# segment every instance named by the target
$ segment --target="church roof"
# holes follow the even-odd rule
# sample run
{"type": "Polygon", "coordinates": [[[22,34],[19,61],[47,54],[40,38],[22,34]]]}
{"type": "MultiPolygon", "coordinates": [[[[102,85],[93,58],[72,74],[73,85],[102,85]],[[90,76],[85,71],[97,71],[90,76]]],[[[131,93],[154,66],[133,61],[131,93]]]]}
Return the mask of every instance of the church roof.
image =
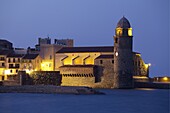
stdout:
{"type": "Polygon", "coordinates": [[[123,28],[131,28],[130,22],[123,16],[119,21],[117,24],[117,29],[118,27],[123,28]]]}
{"type": "Polygon", "coordinates": [[[40,54],[27,54],[22,58],[25,59],[34,59],[40,54]]]}
{"type": "Polygon", "coordinates": [[[81,67],[79,68],[83,67],[82,68],[86,67],[87,68],[92,67],[96,67],[96,65],[92,65],[88,64],[90,65],[65,65],[58,67],[60,68],[67,67],[65,68],[70,67],[68,68],[73,67],[73,68],[76,67],[81,67]]]}
{"type": "Polygon", "coordinates": [[[65,47],[61,48],[58,52],[55,53],[70,53],[85,52],[113,52],[114,48],[113,46],[97,46],[99,47],[95,46],[97,47],[65,47]]]}
{"type": "Polygon", "coordinates": [[[17,54],[13,53],[6,56],[8,57],[11,58],[9,57],[14,58],[12,57],[20,58],[24,56],[24,54],[17,54]]]}
{"type": "Polygon", "coordinates": [[[112,55],[101,55],[95,59],[101,59],[106,58],[111,59],[115,58],[114,57],[113,53],[112,55]]]}

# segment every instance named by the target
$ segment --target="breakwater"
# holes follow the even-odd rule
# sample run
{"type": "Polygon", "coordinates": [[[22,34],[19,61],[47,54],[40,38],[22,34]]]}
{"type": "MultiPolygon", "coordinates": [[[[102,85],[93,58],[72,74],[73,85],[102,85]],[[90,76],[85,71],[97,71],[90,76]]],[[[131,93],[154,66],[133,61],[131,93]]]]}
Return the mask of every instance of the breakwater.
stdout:
{"type": "Polygon", "coordinates": [[[78,87],[62,86],[46,85],[25,85],[23,86],[0,86],[0,93],[49,93],[64,94],[104,94],[94,89],[87,87],[78,87]]]}

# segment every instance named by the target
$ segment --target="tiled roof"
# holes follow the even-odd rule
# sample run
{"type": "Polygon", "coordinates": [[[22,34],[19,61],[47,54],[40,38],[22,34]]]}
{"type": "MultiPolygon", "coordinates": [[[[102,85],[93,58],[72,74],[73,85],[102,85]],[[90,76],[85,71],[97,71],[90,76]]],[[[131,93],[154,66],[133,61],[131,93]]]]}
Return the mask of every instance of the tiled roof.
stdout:
{"type": "Polygon", "coordinates": [[[12,53],[12,54],[7,55],[7,57],[15,57],[20,58],[24,56],[24,54],[16,54],[12,53]]]}
{"type": "Polygon", "coordinates": [[[25,59],[34,59],[40,54],[27,54],[22,58],[25,59]]]}
{"type": "Polygon", "coordinates": [[[114,48],[113,46],[99,46],[97,47],[64,47],[60,49],[57,53],[70,53],[85,52],[113,52],[114,48]]]}
{"type": "Polygon", "coordinates": [[[113,59],[115,57],[112,55],[101,55],[95,59],[106,58],[113,59]]]}
{"type": "Polygon", "coordinates": [[[9,55],[7,54],[14,52],[10,50],[0,50],[0,55],[9,55]]]}
{"type": "Polygon", "coordinates": [[[0,39],[0,42],[10,43],[13,44],[7,40],[3,39],[0,39]]]}
{"type": "Polygon", "coordinates": [[[65,67],[95,67],[97,65],[63,65],[65,66],[60,66],[60,68],[65,67]]]}

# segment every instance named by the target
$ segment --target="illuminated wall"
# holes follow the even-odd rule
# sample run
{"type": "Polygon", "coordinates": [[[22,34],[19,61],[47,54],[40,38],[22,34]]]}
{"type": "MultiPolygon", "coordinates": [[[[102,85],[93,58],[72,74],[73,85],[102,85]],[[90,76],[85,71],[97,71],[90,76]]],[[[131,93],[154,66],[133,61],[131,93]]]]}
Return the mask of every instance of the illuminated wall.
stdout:
{"type": "Polygon", "coordinates": [[[148,73],[149,75],[149,70],[150,64],[145,64],[145,63],[142,59],[140,54],[136,53],[135,55],[134,53],[134,76],[149,76],[148,73]]]}
{"type": "Polygon", "coordinates": [[[84,52],[80,53],[57,53],[55,59],[55,70],[59,70],[59,67],[65,65],[90,65],[88,64],[94,65],[94,62],[95,58],[96,58],[102,53],[98,52],[93,52],[89,53],[87,52],[84,52]]]}
{"type": "Polygon", "coordinates": [[[41,66],[41,70],[44,71],[53,71],[53,62],[51,61],[46,60],[42,60],[41,66]]]}
{"type": "Polygon", "coordinates": [[[68,66],[62,66],[59,68],[60,72],[60,73],[62,76],[62,84],[60,85],[65,86],[88,86],[93,87],[95,85],[96,81],[95,76],[96,76],[98,75],[94,75],[96,70],[95,66],[91,65],[85,66],[86,65],[82,66],[83,65],[79,66],[69,65],[71,66],[66,65],[68,66]]]}
{"type": "Polygon", "coordinates": [[[42,60],[40,56],[39,55],[34,59],[22,59],[21,68],[19,69],[27,72],[25,73],[31,73],[33,71],[40,71],[41,69],[41,64],[42,60]]]}
{"type": "Polygon", "coordinates": [[[52,44],[44,44],[40,45],[40,56],[42,59],[41,70],[46,71],[53,71],[55,66],[55,62],[54,64],[55,60],[55,55],[58,50],[62,48],[62,45],[52,44]]]}

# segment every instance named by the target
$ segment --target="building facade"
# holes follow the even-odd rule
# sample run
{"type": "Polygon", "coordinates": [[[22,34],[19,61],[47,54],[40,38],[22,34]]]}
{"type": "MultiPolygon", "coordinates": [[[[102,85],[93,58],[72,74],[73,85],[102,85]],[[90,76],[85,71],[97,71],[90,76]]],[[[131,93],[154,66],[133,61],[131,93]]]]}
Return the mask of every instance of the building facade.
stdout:
{"type": "Polygon", "coordinates": [[[60,49],[60,50],[56,52],[55,64],[55,70],[60,71],[60,74],[62,74],[62,84],[63,86],[67,85],[76,86],[87,86],[105,88],[133,88],[133,80],[136,79],[140,80],[143,79],[148,80],[148,72],[149,68],[148,64],[145,64],[141,57],[140,53],[133,52],[133,46],[132,48],[133,42],[132,37],[132,29],[128,20],[124,17],[118,22],[116,29],[115,28],[114,44],[114,48],[113,46],[85,47],[64,47],[60,49]],[[87,70],[87,67],[89,68],[91,69],[87,70]],[[89,67],[94,67],[96,68],[91,68],[89,67]],[[86,78],[84,81],[84,77],[86,78]],[[86,85],[84,84],[87,83],[86,85]]]}
{"type": "Polygon", "coordinates": [[[141,58],[141,54],[133,51],[133,40],[132,29],[130,23],[124,16],[118,23],[115,31],[114,42],[114,46],[105,46],[83,47],[74,47],[74,43],[72,39],[55,39],[53,44],[50,38],[38,38],[38,44],[33,48],[28,48],[26,54],[17,54],[17,52],[13,51],[12,54],[5,54],[0,50],[0,80],[8,80],[8,76],[15,75],[19,71],[26,71],[28,74],[35,71],[55,71],[60,72],[62,77],[62,81],[61,86],[85,86],[103,88],[133,88],[133,80],[145,81],[149,79],[149,66],[151,65],[145,63],[141,58]]]}

